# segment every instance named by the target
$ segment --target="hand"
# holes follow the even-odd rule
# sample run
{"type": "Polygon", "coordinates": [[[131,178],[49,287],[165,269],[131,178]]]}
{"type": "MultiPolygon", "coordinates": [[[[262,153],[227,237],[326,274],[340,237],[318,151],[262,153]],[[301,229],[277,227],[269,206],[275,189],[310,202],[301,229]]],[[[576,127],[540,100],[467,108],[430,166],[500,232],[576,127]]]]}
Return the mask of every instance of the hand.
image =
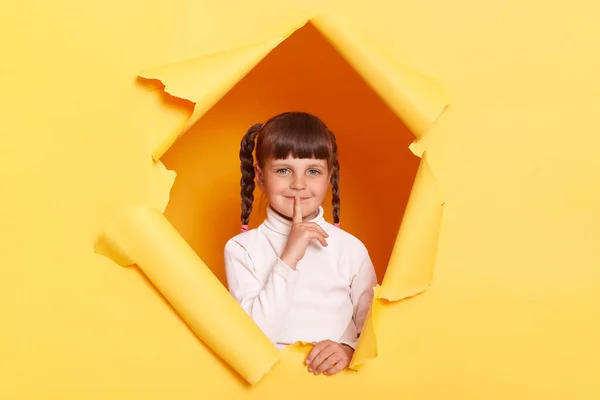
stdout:
{"type": "Polygon", "coordinates": [[[330,340],[317,342],[307,357],[305,362],[309,365],[308,370],[316,375],[322,373],[326,375],[333,375],[349,366],[351,360],[354,353],[354,349],[346,344],[340,344],[330,340]]]}
{"type": "Polygon", "coordinates": [[[303,222],[300,201],[297,195],[294,199],[294,208],[292,222],[292,226],[287,241],[286,246],[282,253],[280,258],[285,264],[294,269],[296,268],[296,264],[304,257],[307,248],[312,239],[317,239],[323,246],[327,246],[325,239],[329,236],[319,225],[313,222],[303,222]]]}

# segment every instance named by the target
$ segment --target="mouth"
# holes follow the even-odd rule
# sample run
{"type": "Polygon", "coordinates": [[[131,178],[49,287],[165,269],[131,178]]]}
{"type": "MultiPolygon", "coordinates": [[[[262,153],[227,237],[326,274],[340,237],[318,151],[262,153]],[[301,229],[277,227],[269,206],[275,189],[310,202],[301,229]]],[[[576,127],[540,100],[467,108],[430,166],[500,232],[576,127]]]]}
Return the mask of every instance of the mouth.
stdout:
{"type": "MultiPolygon", "coordinates": [[[[285,198],[292,201],[294,200],[294,196],[284,196],[284,198],[285,198]]],[[[299,197],[299,200],[303,201],[306,200],[310,199],[310,197],[299,197]]]]}

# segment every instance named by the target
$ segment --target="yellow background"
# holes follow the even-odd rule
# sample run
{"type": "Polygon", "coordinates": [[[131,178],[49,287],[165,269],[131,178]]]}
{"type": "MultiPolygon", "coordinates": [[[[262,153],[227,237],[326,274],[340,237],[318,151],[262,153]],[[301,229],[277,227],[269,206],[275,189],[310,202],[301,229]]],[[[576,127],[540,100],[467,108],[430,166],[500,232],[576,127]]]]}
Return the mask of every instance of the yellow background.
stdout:
{"type": "MultiPolygon", "coordinates": [[[[444,192],[444,214],[433,286],[423,295],[382,308],[378,338],[379,356],[358,373],[350,372],[334,377],[313,377],[302,367],[302,352],[289,351],[273,371],[251,390],[203,345],[135,268],[122,268],[93,252],[93,241],[105,224],[127,205],[145,203],[165,209],[174,174],[151,162],[150,153],[188,116],[188,111],[145,89],[134,77],[141,70],[190,58],[201,53],[270,38],[325,8],[342,14],[339,4],[260,2],[229,4],[177,1],[160,5],[106,1],[95,7],[70,0],[5,5],[0,12],[2,112],[0,120],[0,305],[0,396],[4,398],[279,398],[283,396],[360,398],[364,394],[430,399],[599,398],[600,384],[596,383],[600,330],[600,252],[597,247],[600,236],[598,139],[600,95],[600,29],[596,22],[600,6],[584,1],[418,2],[344,2],[343,13],[363,36],[401,61],[445,83],[452,103],[427,135],[428,160],[444,192]]],[[[390,147],[370,142],[376,135],[336,117],[337,130],[357,129],[364,143],[347,134],[347,147],[363,145],[372,152],[386,151],[382,167],[373,154],[363,168],[375,172],[372,178],[346,153],[349,203],[342,211],[343,226],[364,234],[366,245],[383,247],[373,250],[379,266],[384,262],[405,203],[390,195],[403,192],[389,173],[399,167],[390,147]],[[376,213],[361,211],[373,201],[376,213]],[[365,185],[365,197],[355,195],[365,185]]],[[[240,137],[185,135],[164,158],[168,168],[178,169],[176,152],[210,161],[211,178],[235,175],[236,155],[195,152],[191,146],[233,148],[254,116],[239,117],[240,137]]],[[[239,227],[235,218],[218,214],[213,246],[239,227]]],[[[174,201],[192,190],[194,178],[183,170],[172,191],[174,201]]],[[[191,238],[197,231],[185,231],[184,212],[171,204],[165,214],[191,238]]],[[[197,240],[192,244],[210,266],[219,254],[197,240]]],[[[192,210],[190,219],[206,220],[210,205],[192,210]]],[[[283,105],[276,102],[247,112],[267,113],[283,105]]],[[[238,202],[236,191],[210,201],[238,202]]],[[[249,87],[229,99],[245,103],[249,87]]],[[[208,192],[206,180],[196,178],[200,192],[208,192]]]]}

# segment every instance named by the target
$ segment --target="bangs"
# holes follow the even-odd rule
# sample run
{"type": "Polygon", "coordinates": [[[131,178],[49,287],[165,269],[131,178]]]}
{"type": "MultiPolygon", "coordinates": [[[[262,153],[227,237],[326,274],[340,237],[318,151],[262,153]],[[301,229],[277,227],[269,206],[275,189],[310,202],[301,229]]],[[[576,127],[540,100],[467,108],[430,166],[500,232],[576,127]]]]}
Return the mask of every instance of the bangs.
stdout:
{"type": "Polygon", "coordinates": [[[261,143],[257,147],[257,160],[264,161],[264,156],[271,156],[275,159],[285,159],[289,157],[304,159],[311,158],[328,160],[328,164],[331,165],[333,154],[331,134],[328,129],[319,119],[299,115],[294,118],[288,118],[272,121],[263,133],[261,143]]]}
{"type": "Polygon", "coordinates": [[[275,159],[284,159],[290,156],[294,158],[300,158],[331,159],[331,144],[329,139],[324,132],[318,131],[304,131],[300,132],[288,131],[277,136],[276,140],[272,142],[268,153],[272,154],[275,159]]]}

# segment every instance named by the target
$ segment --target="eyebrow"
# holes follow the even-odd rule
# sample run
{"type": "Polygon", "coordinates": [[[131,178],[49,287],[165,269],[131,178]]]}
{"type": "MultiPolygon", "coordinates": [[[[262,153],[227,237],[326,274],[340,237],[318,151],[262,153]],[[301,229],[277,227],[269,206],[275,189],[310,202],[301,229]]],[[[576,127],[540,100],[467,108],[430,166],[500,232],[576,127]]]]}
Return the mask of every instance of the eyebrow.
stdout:
{"type": "MultiPolygon", "coordinates": [[[[274,162],[273,165],[273,167],[278,168],[284,167],[291,168],[293,167],[289,164],[284,162],[274,162]]],[[[318,164],[310,164],[306,167],[309,168],[325,168],[325,166],[318,164]]]]}

